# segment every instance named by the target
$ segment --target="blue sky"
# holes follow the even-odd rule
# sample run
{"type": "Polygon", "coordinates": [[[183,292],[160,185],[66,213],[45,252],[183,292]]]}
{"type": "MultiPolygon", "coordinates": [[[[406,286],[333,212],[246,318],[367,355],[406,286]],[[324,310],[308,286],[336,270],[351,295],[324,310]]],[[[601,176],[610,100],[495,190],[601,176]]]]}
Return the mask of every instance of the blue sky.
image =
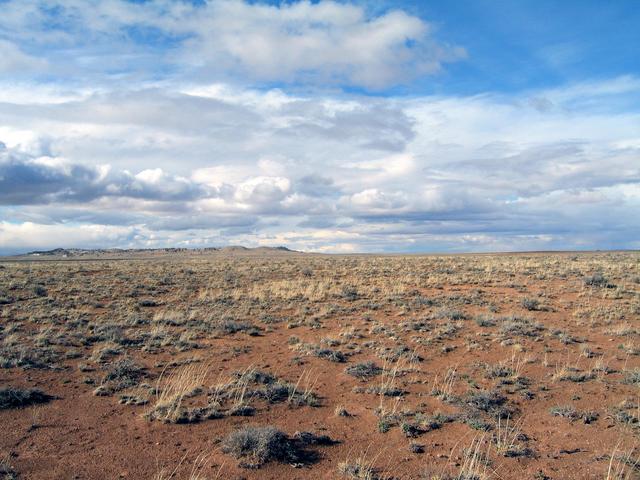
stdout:
{"type": "Polygon", "coordinates": [[[640,54],[640,11],[635,1],[599,1],[279,2],[247,2],[239,0],[129,2],[122,0],[0,0],[0,253],[59,247],[134,247],[244,245],[285,245],[303,250],[332,252],[379,251],[490,251],[544,249],[640,248],[640,54]]]}
{"type": "Polygon", "coordinates": [[[451,66],[448,85],[440,85],[446,93],[477,93],[484,90],[514,92],[526,89],[547,88],[571,82],[609,78],[638,71],[640,62],[633,46],[640,44],[640,10],[631,2],[522,0],[514,1],[479,0],[452,2],[420,2],[416,12],[434,20],[447,40],[465,46],[468,52],[468,61],[451,66]]]}

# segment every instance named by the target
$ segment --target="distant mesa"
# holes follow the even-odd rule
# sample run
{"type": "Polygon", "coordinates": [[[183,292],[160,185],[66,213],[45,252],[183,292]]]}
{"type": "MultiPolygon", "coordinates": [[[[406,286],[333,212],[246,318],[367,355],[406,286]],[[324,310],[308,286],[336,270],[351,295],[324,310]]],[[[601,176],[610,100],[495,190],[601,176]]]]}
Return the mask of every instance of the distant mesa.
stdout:
{"type": "Polygon", "coordinates": [[[29,252],[23,255],[16,255],[19,257],[43,257],[48,258],[55,257],[59,258],[84,257],[123,256],[131,255],[136,256],[152,256],[164,254],[180,253],[201,254],[211,253],[228,254],[232,255],[237,254],[258,254],[281,253],[304,253],[299,251],[293,250],[285,246],[269,247],[264,246],[252,248],[239,245],[233,245],[222,247],[186,248],[166,248],[144,249],[124,249],[118,248],[100,249],[57,248],[49,250],[38,250],[29,252]]]}

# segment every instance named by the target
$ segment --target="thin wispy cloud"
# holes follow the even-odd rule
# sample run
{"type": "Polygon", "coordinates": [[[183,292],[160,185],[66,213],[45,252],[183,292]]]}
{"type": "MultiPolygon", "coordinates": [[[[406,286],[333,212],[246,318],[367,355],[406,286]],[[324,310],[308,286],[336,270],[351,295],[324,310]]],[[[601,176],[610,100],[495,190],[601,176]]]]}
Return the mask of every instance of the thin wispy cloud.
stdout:
{"type": "Polygon", "coordinates": [[[450,251],[572,248],[638,248],[640,193],[640,75],[631,67],[595,77],[587,73],[566,80],[515,88],[499,85],[470,92],[455,81],[475,74],[469,68],[482,62],[475,45],[447,33],[449,17],[436,18],[401,3],[383,9],[362,3],[304,2],[272,4],[237,1],[182,2],[50,1],[4,1],[0,32],[0,251],[6,253],[61,246],[92,247],[202,246],[228,244],[279,245],[314,251],[450,251]]]}

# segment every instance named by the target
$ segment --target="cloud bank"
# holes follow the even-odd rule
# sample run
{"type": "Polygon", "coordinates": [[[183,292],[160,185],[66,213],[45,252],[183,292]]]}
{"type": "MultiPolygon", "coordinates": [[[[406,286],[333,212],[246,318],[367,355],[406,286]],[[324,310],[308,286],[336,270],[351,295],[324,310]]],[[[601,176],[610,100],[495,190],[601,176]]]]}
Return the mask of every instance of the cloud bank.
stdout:
{"type": "MultiPolygon", "coordinates": [[[[636,136],[640,115],[626,111],[606,112],[603,106],[620,97],[639,94],[640,88],[619,88],[620,78],[609,84],[583,85],[516,96],[385,98],[340,95],[323,97],[294,95],[278,90],[259,91],[216,84],[206,86],[93,93],[71,98],[61,96],[42,103],[50,91],[36,95],[37,103],[5,99],[0,111],[2,146],[0,150],[0,247],[5,251],[54,246],[57,237],[77,246],[103,243],[123,246],[204,245],[234,243],[277,245],[320,251],[492,250],[544,248],[637,248],[638,211],[640,207],[640,142],[636,136]],[[539,109],[538,98],[547,98],[545,109],[539,109]]],[[[636,85],[635,79],[625,79],[625,86],[636,85]]]]}

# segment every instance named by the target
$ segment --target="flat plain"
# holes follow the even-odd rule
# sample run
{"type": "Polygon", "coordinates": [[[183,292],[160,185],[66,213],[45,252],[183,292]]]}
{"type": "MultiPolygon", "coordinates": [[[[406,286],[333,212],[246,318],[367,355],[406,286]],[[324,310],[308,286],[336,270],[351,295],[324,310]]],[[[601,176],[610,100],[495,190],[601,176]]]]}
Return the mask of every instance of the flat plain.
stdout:
{"type": "Polygon", "coordinates": [[[229,251],[208,253],[168,252],[151,256],[122,254],[107,258],[52,258],[47,261],[3,261],[0,271],[0,478],[53,479],[418,479],[438,480],[533,479],[634,479],[640,472],[640,252],[549,253],[430,256],[319,256],[280,251],[246,253],[229,251]]]}

